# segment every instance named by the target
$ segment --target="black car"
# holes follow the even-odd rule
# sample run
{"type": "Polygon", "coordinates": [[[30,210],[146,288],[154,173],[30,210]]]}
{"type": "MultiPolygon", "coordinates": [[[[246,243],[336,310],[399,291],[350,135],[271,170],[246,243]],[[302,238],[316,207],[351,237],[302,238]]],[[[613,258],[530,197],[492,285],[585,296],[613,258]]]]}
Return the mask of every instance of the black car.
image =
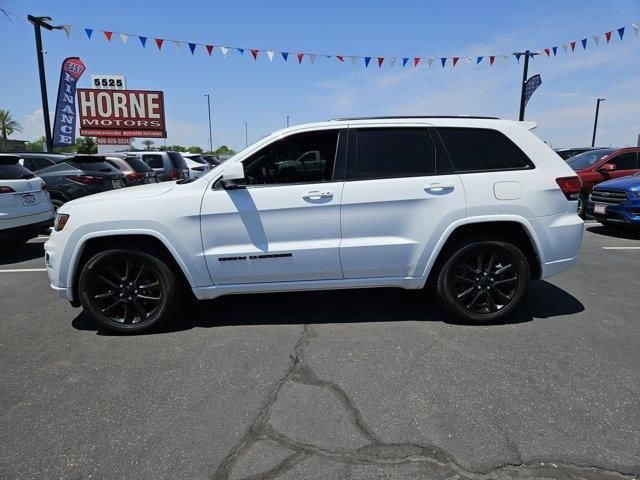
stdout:
{"type": "Polygon", "coordinates": [[[18,154],[21,158],[20,163],[41,178],[47,185],[47,189],[51,197],[51,201],[56,209],[67,201],[92,194],[124,187],[126,186],[124,174],[107,162],[105,156],[93,155],[69,155],[25,153],[18,154]]]}
{"type": "Polygon", "coordinates": [[[133,186],[158,182],[158,174],[140,159],[134,156],[129,156],[122,154],[111,154],[106,157],[106,161],[113,166],[124,173],[127,186],[133,186]]]}

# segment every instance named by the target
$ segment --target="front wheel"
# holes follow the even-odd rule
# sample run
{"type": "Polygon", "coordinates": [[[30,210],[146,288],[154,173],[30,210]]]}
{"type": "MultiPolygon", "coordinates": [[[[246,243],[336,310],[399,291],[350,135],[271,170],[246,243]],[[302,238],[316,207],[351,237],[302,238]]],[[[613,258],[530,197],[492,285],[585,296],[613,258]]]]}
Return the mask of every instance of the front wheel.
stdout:
{"type": "Polygon", "coordinates": [[[439,272],[436,289],[437,297],[444,308],[458,320],[467,323],[492,323],[501,321],[515,309],[528,290],[530,283],[530,267],[524,254],[514,245],[501,241],[477,241],[467,243],[451,256],[439,272]]]}
{"type": "Polygon", "coordinates": [[[88,316],[110,330],[133,333],[144,331],[166,320],[173,312],[178,303],[179,293],[178,282],[172,269],[161,259],[139,251],[116,249],[98,253],[89,260],[82,270],[78,282],[79,299],[88,316]]]}

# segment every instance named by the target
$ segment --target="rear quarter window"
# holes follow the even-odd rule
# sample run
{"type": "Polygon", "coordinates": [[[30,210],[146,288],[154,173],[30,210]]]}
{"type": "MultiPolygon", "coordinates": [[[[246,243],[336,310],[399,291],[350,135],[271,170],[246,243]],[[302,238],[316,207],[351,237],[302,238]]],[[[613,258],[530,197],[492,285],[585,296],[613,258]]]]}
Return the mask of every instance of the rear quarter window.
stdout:
{"type": "Polygon", "coordinates": [[[452,128],[442,127],[437,129],[448,153],[454,168],[458,173],[507,170],[524,169],[534,168],[533,164],[520,148],[502,133],[492,129],[458,128],[452,128]]]}
{"type": "Polygon", "coordinates": [[[33,178],[36,176],[26,168],[21,165],[17,163],[0,163],[0,180],[5,180],[28,179],[33,178]]]}
{"type": "Polygon", "coordinates": [[[97,161],[90,161],[69,159],[67,162],[74,167],[86,171],[114,172],[118,170],[106,161],[105,160],[97,161]]]}
{"type": "Polygon", "coordinates": [[[136,172],[148,172],[152,170],[145,162],[138,158],[134,157],[127,157],[124,161],[136,172]]]}
{"type": "Polygon", "coordinates": [[[173,168],[178,169],[178,170],[187,168],[186,162],[181,154],[177,152],[166,152],[169,157],[171,161],[173,168]]]}

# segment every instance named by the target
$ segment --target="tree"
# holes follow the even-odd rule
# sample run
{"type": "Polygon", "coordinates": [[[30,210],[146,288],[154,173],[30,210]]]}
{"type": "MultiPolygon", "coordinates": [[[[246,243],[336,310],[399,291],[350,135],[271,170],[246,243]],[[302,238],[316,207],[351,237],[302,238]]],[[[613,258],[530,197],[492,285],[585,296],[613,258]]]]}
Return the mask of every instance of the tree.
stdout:
{"type": "Polygon", "coordinates": [[[203,149],[201,147],[197,146],[192,146],[185,149],[190,153],[199,154],[203,153],[203,149]]]}
{"type": "Polygon", "coordinates": [[[43,136],[31,142],[27,142],[26,147],[26,151],[31,152],[42,152],[43,150],[43,146],[45,142],[45,137],[43,136]]]}
{"type": "Polygon", "coordinates": [[[223,145],[216,149],[213,153],[213,155],[234,155],[236,152],[232,149],[225,145],[223,145]]]}
{"type": "Polygon", "coordinates": [[[75,145],[77,153],[84,154],[94,154],[98,153],[97,145],[94,139],[90,137],[79,137],[76,141],[75,145]]]}
{"type": "Polygon", "coordinates": [[[144,140],[143,139],[142,143],[145,147],[145,150],[151,150],[151,148],[154,144],[155,143],[151,140],[148,139],[144,140]]]}
{"type": "Polygon", "coordinates": [[[2,135],[3,145],[3,150],[7,152],[7,137],[17,131],[22,131],[22,128],[18,122],[14,120],[11,114],[8,110],[0,110],[0,134],[2,135]]]}

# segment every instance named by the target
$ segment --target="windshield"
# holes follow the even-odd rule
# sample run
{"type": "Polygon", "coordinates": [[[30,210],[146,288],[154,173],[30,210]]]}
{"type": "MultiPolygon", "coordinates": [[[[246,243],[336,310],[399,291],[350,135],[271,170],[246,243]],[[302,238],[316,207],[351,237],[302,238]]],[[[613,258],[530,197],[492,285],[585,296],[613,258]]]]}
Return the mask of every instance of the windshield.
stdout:
{"type": "Polygon", "coordinates": [[[6,180],[23,179],[30,179],[36,176],[23,166],[16,163],[0,162],[0,179],[6,180]]]}
{"type": "Polygon", "coordinates": [[[580,170],[588,168],[596,163],[605,156],[617,150],[614,149],[598,149],[600,150],[589,151],[575,156],[567,160],[567,164],[574,170],[580,170]]]}
{"type": "Polygon", "coordinates": [[[206,164],[207,162],[199,155],[190,155],[186,158],[188,158],[193,161],[202,164],[206,164]]]}

